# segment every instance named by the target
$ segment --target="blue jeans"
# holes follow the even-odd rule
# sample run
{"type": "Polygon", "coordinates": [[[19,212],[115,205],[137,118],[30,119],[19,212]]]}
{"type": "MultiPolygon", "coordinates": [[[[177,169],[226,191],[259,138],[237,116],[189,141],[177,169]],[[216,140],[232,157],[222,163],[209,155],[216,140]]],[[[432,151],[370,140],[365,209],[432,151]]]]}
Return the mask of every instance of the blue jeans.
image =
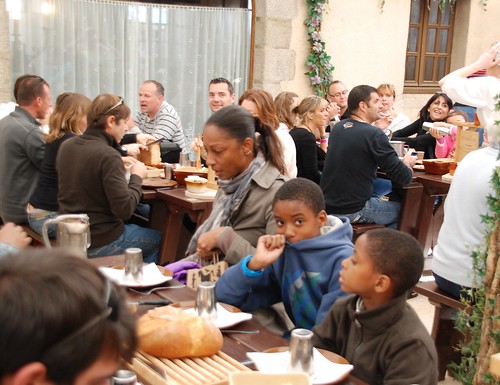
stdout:
{"type": "MultiPolygon", "coordinates": [[[[48,211],[46,216],[33,215],[27,212],[28,222],[31,228],[38,234],[42,235],[42,229],[43,225],[46,221],[55,217],[59,215],[58,212],[54,212],[48,211]]],[[[48,234],[49,238],[54,239],[56,238],[56,231],[57,227],[56,223],[48,226],[48,234]]]]}
{"type": "Polygon", "coordinates": [[[348,218],[353,223],[373,223],[385,225],[392,228],[397,228],[397,224],[399,219],[400,203],[391,201],[385,201],[373,196],[366,203],[362,210],[349,214],[332,214],[341,217],[343,216],[348,218]]]}
{"type": "Polygon", "coordinates": [[[161,232],[151,229],[138,226],[134,224],[126,224],[125,229],[121,236],[109,244],[101,247],[89,248],[87,253],[89,258],[124,254],[126,248],[136,247],[141,249],[143,254],[143,261],[149,263],[158,261],[158,256],[161,239],[161,232]]]}
{"type": "Polygon", "coordinates": [[[383,196],[385,196],[391,193],[392,191],[392,184],[391,180],[382,178],[375,178],[375,179],[373,183],[373,193],[372,195],[379,198],[383,196]]]}
{"type": "Polygon", "coordinates": [[[468,295],[471,288],[463,286],[448,280],[434,273],[433,272],[437,286],[442,290],[455,298],[460,301],[461,297],[466,299],[470,301],[475,302],[473,296],[468,295]]]}

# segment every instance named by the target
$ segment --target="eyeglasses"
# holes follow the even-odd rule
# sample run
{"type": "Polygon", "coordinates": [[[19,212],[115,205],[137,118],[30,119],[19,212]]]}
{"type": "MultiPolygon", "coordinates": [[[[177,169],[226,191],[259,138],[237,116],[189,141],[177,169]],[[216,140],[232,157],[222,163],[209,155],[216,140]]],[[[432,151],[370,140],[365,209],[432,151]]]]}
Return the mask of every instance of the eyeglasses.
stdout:
{"type": "Polygon", "coordinates": [[[348,89],[344,90],[340,92],[338,92],[334,94],[328,94],[328,96],[338,98],[341,96],[342,96],[346,95],[349,91],[347,90],[348,89]]]}
{"type": "Polygon", "coordinates": [[[119,97],[119,102],[114,105],[101,115],[101,116],[105,116],[106,115],[116,108],[123,104],[124,104],[124,99],[121,97],[119,97]]]}
{"type": "Polygon", "coordinates": [[[80,336],[87,331],[91,329],[100,322],[108,318],[112,315],[113,311],[113,307],[110,303],[111,294],[112,290],[112,284],[108,278],[105,278],[104,302],[105,309],[99,314],[89,320],[79,328],[72,333],[53,345],[47,350],[43,353],[42,362],[49,357],[51,353],[55,351],[59,348],[71,342],[76,338],[80,336]]]}

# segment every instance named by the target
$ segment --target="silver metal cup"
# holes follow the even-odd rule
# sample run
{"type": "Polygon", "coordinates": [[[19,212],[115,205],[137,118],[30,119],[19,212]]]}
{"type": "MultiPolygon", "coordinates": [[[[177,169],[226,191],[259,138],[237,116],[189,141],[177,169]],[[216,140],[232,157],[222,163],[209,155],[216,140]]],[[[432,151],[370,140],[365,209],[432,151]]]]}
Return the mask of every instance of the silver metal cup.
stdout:
{"type": "Polygon", "coordinates": [[[180,158],[179,162],[182,168],[183,167],[189,167],[190,165],[189,153],[180,152],[180,158]]]}
{"type": "Polygon", "coordinates": [[[172,175],[173,169],[172,165],[168,163],[164,163],[164,172],[165,178],[166,180],[170,180],[172,179],[172,175]]]}
{"type": "Polygon", "coordinates": [[[217,303],[215,293],[215,283],[207,282],[201,282],[197,288],[196,309],[199,315],[213,322],[217,319],[217,303]]]}
{"type": "Polygon", "coordinates": [[[312,376],[314,372],[313,348],[312,339],[313,335],[312,331],[305,329],[296,329],[291,332],[290,349],[290,359],[288,371],[291,372],[304,372],[312,376]]]}
{"type": "Polygon", "coordinates": [[[111,385],[135,385],[137,381],[137,377],[135,373],[135,372],[128,370],[118,370],[114,375],[111,380],[111,385]]]}
{"type": "Polygon", "coordinates": [[[127,281],[132,281],[130,280],[138,281],[142,280],[143,274],[143,259],[142,250],[139,248],[127,248],[125,251],[125,259],[124,280],[127,281]]]}

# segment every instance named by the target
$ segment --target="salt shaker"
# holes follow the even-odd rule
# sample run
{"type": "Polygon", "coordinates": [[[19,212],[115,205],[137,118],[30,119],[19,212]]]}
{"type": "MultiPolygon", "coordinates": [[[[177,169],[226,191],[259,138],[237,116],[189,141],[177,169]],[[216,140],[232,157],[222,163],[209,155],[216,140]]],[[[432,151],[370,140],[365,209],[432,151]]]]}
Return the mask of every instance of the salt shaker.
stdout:
{"type": "Polygon", "coordinates": [[[127,281],[133,280],[138,281],[142,280],[143,272],[143,259],[142,250],[139,248],[127,248],[125,251],[125,259],[124,280],[127,281]]]}
{"type": "Polygon", "coordinates": [[[118,370],[113,376],[111,380],[111,385],[135,385],[137,381],[137,377],[135,373],[135,372],[128,370],[118,370]]]}
{"type": "Polygon", "coordinates": [[[311,376],[314,372],[313,346],[312,341],[313,334],[312,331],[305,329],[295,329],[291,332],[290,349],[290,359],[288,371],[291,372],[305,372],[311,376]]]}
{"type": "Polygon", "coordinates": [[[213,322],[217,317],[217,303],[215,293],[215,283],[207,282],[201,282],[198,287],[197,290],[196,307],[197,311],[200,316],[208,319],[213,322]]]}

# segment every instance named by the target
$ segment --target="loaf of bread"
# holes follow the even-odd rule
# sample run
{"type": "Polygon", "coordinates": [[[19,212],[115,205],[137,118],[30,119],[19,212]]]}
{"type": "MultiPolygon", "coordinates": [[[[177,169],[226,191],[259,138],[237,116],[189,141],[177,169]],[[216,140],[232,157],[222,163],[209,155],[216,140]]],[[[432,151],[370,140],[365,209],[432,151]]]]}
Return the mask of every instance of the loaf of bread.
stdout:
{"type": "Polygon", "coordinates": [[[148,145],[148,150],[145,150],[141,149],[139,154],[137,158],[146,165],[151,166],[157,166],[161,164],[162,162],[161,158],[160,145],[159,143],[156,143],[149,146],[148,145]]]}
{"type": "Polygon", "coordinates": [[[216,354],[222,348],[223,342],[223,338],[220,331],[216,326],[195,314],[187,312],[171,306],[156,307],[138,319],[138,326],[139,349],[147,353],[157,357],[167,358],[200,357],[216,354]]]}

